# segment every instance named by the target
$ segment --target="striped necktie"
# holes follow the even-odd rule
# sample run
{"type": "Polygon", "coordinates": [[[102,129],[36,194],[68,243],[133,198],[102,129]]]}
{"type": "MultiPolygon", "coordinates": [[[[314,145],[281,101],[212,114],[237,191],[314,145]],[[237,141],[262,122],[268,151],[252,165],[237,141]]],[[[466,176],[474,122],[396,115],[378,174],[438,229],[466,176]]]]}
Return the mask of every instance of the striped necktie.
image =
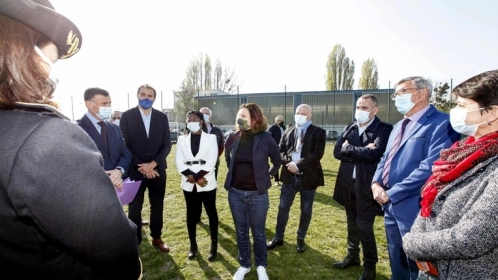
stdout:
{"type": "Polygon", "coordinates": [[[382,175],[382,179],[384,186],[387,186],[388,182],[388,176],[390,169],[391,163],[394,156],[398,150],[400,146],[401,140],[402,142],[404,132],[407,124],[410,120],[409,118],[405,118],[402,123],[401,129],[400,130],[394,141],[393,146],[385,162],[383,171],[382,175]]]}

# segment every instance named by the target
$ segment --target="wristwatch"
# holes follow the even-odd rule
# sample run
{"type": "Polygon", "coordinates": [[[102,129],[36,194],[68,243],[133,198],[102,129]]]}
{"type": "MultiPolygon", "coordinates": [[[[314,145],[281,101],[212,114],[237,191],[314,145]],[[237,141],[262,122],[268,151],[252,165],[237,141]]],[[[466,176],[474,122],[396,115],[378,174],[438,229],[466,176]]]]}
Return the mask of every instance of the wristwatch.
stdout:
{"type": "Polygon", "coordinates": [[[122,175],[123,178],[125,174],[125,171],[122,167],[118,166],[114,169],[116,169],[120,171],[122,175]]]}

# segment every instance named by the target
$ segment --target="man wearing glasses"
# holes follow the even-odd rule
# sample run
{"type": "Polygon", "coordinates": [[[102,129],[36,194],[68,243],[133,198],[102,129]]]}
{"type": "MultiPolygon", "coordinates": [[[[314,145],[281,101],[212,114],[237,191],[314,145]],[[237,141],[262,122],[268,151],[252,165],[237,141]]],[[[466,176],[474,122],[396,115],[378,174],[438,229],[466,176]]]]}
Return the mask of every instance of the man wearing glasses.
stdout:
{"type": "Polygon", "coordinates": [[[404,115],[404,119],[398,122],[390,135],[386,149],[373,178],[371,186],[373,197],[382,207],[385,211],[384,218],[385,228],[388,244],[388,249],[392,274],[392,279],[417,279],[418,273],[417,265],[405,255],[402,246],[402,238],[410,229],[420,209],[420,196],[421,188],[431,174],[433,163],[439,156],[441,150],[449,147],[461,137],[453,130],[450,124],[448,115],[437,110],[434,106],[429,104],[432,91],[432,82],[422,77],[415,76],[402,79],[395,86],[395,92],[392,96],[398,111],[404,115]]]}

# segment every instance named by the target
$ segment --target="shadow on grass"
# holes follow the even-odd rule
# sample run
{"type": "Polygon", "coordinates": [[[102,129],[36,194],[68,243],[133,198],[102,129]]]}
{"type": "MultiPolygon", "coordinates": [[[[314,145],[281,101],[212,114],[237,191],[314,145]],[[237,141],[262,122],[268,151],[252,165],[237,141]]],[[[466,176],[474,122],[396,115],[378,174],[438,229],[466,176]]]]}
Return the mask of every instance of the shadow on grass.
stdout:
{"type": "Polygon", "coordinates": [[[171,255],[167,253],[164,253],[152,246],[150,237],[146,231],[142,229],[143,240],[139,247],[140,257],[142,261],[143,267],[143,279],[185,279],[181,271],[179,266],[171,255]],[[156,276],[160,275],[160,277],[156,276]]]}

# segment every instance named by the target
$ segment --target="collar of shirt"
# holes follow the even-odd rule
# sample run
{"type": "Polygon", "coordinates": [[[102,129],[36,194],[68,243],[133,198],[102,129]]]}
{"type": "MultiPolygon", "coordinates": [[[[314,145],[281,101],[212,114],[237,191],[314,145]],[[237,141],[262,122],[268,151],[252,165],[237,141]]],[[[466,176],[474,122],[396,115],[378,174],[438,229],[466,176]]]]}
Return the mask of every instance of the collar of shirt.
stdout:
{"type": "Polygon", "coordinates": [[[405,130],[404,137],[408,134],[406,133],[411,130],[411,129],[418,120],[429,110],[431,105],[428,105],[420,111],[416,113],[409,117],[410,121],[406,126],[405,130]]]}
{"type": "Polygon", "coordinates": [[[358,135],[361,135],[368,127],[374,120],[375,119],[375,115],[374,118],[371,119],[366,125],[362,127],[357,121],[356,124],[358,128],[358,135]]]}
{"type": "Polygon", "coordinates": [[[97,123],[100,122],[100,121],[95,118],[91,113],[87,112],[85,114],[89,119],[95,127],[99,133],[100,135],[101,131],[101,126],[97,123]]]}
{"type": "Polygon", "coordinates": [[[149,137],[149,132],[151,119],[152,111],[152,109],[148,115],[144,114],[142,110],[139,108],[140,113],[146,130],[147,137],[149,137]]]}

